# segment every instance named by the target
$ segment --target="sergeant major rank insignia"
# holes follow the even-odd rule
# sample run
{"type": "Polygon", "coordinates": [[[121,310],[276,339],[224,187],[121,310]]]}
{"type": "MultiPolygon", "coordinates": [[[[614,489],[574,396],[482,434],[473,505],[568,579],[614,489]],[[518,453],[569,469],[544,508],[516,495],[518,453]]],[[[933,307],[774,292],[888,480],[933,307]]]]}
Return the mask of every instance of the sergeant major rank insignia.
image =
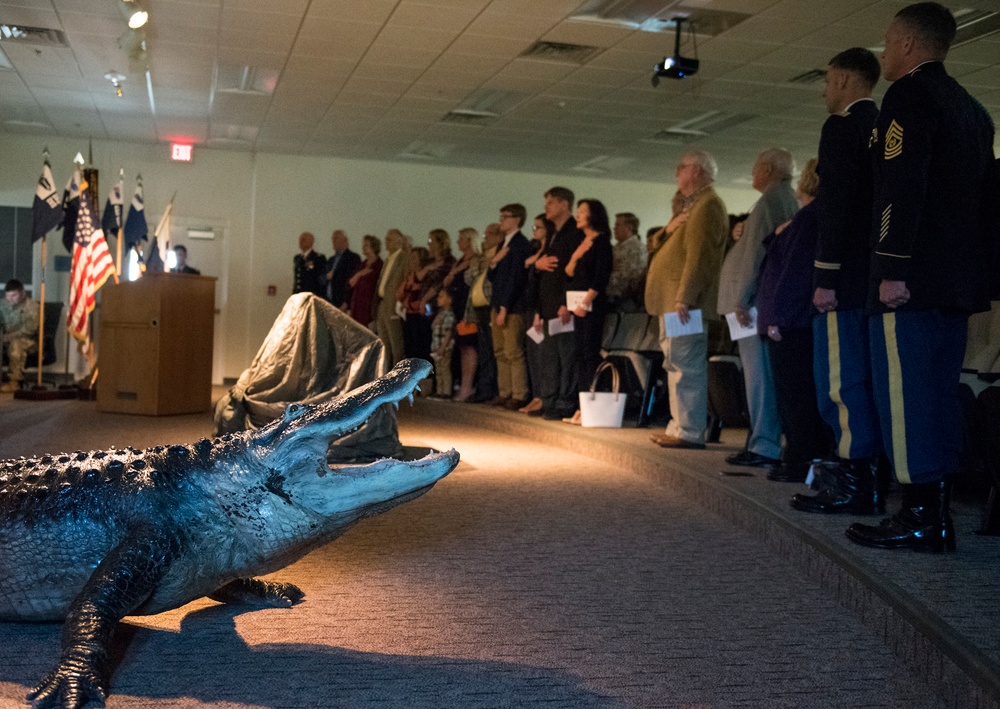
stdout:
{"type": "Polygon", "coordinates": [[[890,160],[898,156],[902,153],[903,145],[903,128],[893,119],[886,132],[884,147],[884,160],[890,160]]]}

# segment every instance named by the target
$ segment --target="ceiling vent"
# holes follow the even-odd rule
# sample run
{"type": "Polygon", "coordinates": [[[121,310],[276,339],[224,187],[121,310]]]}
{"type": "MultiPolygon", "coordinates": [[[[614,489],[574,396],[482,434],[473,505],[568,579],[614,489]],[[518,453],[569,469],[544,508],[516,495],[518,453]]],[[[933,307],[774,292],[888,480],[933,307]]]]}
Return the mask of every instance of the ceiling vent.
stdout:
{"type": "Polygon", "coordinates": [[[60,30],[8,24],[0,24],[0,42],[7,43],[16,42],[26,44],[68,47],[64,33],[60,30]]]}
{"type": "Polygon", "coordinates": [[[655,32],[675,31],[674,18],[682,18],[696,34],[713,38],[752,16],[745,13],[705,9],[700,7],[686,5],[680,0],[588,0],[571,16],[571,20],[605,24],[628,29],[655,32]]]}
{"type": "Polygon", "coordinates": [[[471,126],[482,126],[487,125],[499,118],[498,114],[486,112],[481,112],[465,109],[456,109],[445,114],[439,121],[443,123],[455,124],[471,126]]]}
{"type": "Polygon", "coordinates": [[[956,36],[951,46],[952,48],[967,44],[980,38],[1000,31],[1000,11],[965,9],[954,12],[957,25],[957,31],[956,36]]]}
{"type": "Polygon", "coordinates": [[[717,111],[711,111],[670,127],[655,134],[651,139],[656,142],[663,142],[675,144],[696,140],[719,132],[757,117],[753,114],[717,111]]]}
{"type": "Polygon", "coordinates": [[[820,81],[825,77],[826,73],[824,70],[813,69],[797,75],[789,79],[788,83],[804,85],[809,85],[814,84],[820,81]]]}
{"type": "Polygon", "coordinates": [[[565,43],[545,41],[538,41],[521,54],[522,58],[583,65],[602,50],[597,47],[565,43]]]}
{"type": "Polygon", "coordinates": [[[456,146],[455,144],[445,143],[438,143],[418,140],[413,142],[397,155],[397,157],[409,159],[426,160],[438,160],[443,158],[450,154],[456,146]]]}
{"type": "Polygon", "coordinates": [[[442,122],[469,125],[485,125],[494,121],[514,108],[525,99],[525,95],[514,92],[506,92],[489,89],[481,89],[472,93],[455,108],[442,118],[442,122]]]}
{"type": "Polygon", "coordinates": [[[573,167],[573,170],[582,172],[602,174],[619,170],[635,161],[633,158],[616,157],[601,155],[578,165],[573,167]]]}
{"type": "MultiPolygon", "coordinates": [[[[956,36],[951,45],[951,49],[973,42],[983,37],[1000,32],[1000,11],[971,9],[966,8],[954,12],[957,28],[956,36]]],[[[878,55],[886,49],[883,44],[867,48],[878,55]]]]}
{"type": "Polygon", "coordinates": [[[273,94],[278,80],[279,70],[269,69],[246,65],[237,65],[217,64],[215,72],[215,93],[223,93],[266,96],[273,94]]]}
{"type": "Polygon", "coordinates": [[[209,132],[208,145],[219,147],[249,147],[253,145],[257,138],[259,131],[259,127],[246,125],[213,123],[210,127],[209,132]]]}

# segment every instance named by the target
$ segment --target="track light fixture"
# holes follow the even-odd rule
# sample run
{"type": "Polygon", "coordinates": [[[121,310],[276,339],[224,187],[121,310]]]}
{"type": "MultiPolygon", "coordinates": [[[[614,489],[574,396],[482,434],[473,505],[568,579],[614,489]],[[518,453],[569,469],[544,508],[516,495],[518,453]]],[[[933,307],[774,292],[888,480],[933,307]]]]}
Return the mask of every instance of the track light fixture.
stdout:
{"type": "Polygon", "coordinates": [[[126,79],[124,75],[116,71],[112,70],[105,74],[105,78],[111,82],[115,90],[116,95],[120,98],[123,96],[123,91],[121,85],[126,79]]]}
{"type": "Polygon", "coordinates": [[[138,29],[146,25],[148,21],[148,12],[135,0],[120,0],[120,6],[124,15],[127,17],[128,25],[131,29],[138,29]]]}

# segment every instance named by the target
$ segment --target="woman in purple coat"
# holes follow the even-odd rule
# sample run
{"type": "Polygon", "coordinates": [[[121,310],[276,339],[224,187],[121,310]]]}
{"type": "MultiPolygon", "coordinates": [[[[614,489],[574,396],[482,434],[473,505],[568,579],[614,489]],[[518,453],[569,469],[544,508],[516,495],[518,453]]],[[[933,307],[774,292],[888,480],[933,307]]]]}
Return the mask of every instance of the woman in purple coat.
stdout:
{"type": "Polygon", "coordinates": [[[788,477],[801,479],[801,472],[807,470],[812,459],[828,457],[833,443],[832,433],[819,416],[813,373],[812,319],[813,267],[818,229],[818,206],[815,200],[819,184],[815,159],[810,159],[804,168],[797,186],[797,196],[802,207],[791,221],[781,225],[764,240],[765,254],[758,277],[757,308],[758,333],[764,338],[773,373],[778,413],[786,443],[781,465],[789,473],[788,477]]]}

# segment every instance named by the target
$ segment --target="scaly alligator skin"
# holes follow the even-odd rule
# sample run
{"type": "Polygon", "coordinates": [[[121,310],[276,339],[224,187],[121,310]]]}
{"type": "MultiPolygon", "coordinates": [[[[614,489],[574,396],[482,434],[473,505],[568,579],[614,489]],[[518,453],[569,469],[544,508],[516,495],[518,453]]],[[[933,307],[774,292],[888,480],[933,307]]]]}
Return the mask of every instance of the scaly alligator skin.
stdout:
{"type": "Polygon", "coordinates": [[[61,661],[27,697],[37,709],[77,709],[91,702],[101,706],[107,695],[109,645],[119,620],[126,616],[160,613],[204,596],[220,601],[272,607],[290,607],[304,596],[296,586],[251,578],[278,570],[339,535],[356,522],[420,496],[456,466],[460,458],[454,450],[407,462],[385,459],[366,465],[330,467],[325,460],[329,442],[361,426],[379,406],[409,397],[431,366],[422,360],[406,360],[382,378],[321,406],[290,405],[282,418],[261,429],[180,446],[86,452],[0,462],[0,621],[64,621],[61,661]]]}

